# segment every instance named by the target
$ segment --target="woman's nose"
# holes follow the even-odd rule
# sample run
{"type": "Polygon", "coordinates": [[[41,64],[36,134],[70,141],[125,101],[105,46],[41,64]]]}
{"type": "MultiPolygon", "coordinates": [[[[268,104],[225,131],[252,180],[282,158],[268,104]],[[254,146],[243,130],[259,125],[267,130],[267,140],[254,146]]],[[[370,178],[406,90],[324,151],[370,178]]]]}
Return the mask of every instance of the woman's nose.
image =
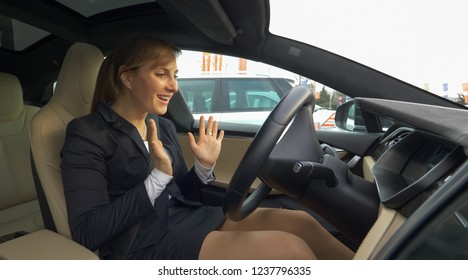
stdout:
{"type": "Polygon", "coordinates": [[[173,92],[177,92],[178,90],[178,83],[176,78],[174,77],[173,77],[168,80],[167,88],[169,89],[169,90],[173,92]]]}

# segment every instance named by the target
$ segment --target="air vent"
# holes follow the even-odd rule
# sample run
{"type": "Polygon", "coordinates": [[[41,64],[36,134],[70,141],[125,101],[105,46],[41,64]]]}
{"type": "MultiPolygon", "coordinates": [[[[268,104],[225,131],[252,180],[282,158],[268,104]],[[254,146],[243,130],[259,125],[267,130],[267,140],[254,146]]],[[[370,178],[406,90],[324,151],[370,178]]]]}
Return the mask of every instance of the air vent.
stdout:
{"type": "Polygon", "coordinates": [[[396,144],[403,139],[412,132],[408,132],[404,132],[398,135],[396,138],[392,139],[384,144],[387,148],[387,149],[391,147],[396,144]]]}

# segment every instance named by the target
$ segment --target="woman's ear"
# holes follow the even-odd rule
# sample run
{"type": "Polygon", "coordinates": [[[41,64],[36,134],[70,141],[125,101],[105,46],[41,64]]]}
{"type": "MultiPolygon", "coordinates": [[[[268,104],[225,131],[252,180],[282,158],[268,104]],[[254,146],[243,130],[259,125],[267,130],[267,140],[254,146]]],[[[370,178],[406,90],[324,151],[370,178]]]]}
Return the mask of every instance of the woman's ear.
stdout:
{"type": "Polygon", "coordinates": [[[132,90],[132,71],[126,70],[124,69],[127,68],[123,65],[119,67],[119,78],[121,82],[127,89],[132,90]]]}

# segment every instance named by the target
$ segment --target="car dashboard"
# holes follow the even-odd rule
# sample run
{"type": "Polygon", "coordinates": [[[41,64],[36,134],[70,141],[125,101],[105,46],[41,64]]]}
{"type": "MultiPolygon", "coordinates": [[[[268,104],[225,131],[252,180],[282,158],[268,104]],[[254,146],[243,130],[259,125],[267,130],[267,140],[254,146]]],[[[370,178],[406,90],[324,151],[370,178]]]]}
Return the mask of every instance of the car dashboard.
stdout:
{"type": "MultiPolygon", "coordinates": [[[[425,214],[437,210],[433,203],[448,189],[452,188],[453,177],[459,177],[466,165],[468,153],[468,128],[465,124],[468,117],[468,110],[398,101],[367,98],[356,98],[353,103],[364,114],[386,118],[394,123],[366,154],[369,161],[370,178],[375,184],[381,204],[377,220],[362,243],[356,255],[356,259],[380,258],[385,255],[381,252],[389,252],[390,248],[396,248],[398,238],[402,239],[402,228],[408,228],[408,221],[415,220],[425,214]]],[[[457,228],[456,232],[467,230],[462,223],[467,220],[462,211],[453,210],[451,217],[456,217],[459,221],[454,221],[451,225],[457,228]]],[[[446,246],[443,252],[452,250],[450,246],[446,246]]],[[[425,254],[423,258],[430,257],[425,254]]]]}
{"type": "Polygon", "coordinates": [[[372,171],[381,202],[389,208],[398,209],[403,206],[422,193],[427,192],[432,192],[434,188],[449,176],[454,170],[466,157],[462,148],[458,145],[443,138],[430,133],[406,127],[402,127],[397,129],[379,142],[379,146],[375,150],[372,155],[376,161],[372,171]]]}

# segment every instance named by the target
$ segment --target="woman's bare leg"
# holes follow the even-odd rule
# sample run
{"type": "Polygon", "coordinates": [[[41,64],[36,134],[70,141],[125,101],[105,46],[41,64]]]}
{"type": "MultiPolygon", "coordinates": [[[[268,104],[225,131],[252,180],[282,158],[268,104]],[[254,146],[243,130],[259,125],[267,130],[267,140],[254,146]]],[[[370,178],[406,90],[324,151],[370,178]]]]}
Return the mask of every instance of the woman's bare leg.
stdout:
{"type": "Polygon", "coordinates": [[[317,259],[305,241],[293,234],[280,231],[213,231],[206,236],[199,254],[199,259],[214,259],[218,260],[227,259],[235,259],[239,260],[246,259],[317,259]]]}
{"type": "Polygon", "coordinates": [[[354,253],[349,248],[344,245],[332,235],[314,218],[309,214],[303,211],[295,210],[278,209],[270,208],[258,208],[246,218],[239,222],[235,222],[227,220],[220,226],[219,231],[260,231],[269,230],[287,232],[297,236],[306,242],[318,259],[353,259],[354,253]]]}

